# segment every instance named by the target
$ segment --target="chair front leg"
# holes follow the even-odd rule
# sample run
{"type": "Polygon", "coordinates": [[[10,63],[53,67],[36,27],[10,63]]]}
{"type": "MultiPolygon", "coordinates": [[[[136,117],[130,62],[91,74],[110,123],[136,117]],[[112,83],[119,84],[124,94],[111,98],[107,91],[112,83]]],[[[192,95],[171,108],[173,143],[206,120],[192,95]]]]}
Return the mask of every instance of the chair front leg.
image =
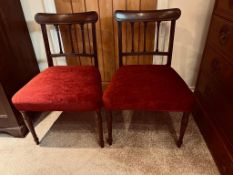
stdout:
{"type": "Polygon", "coordinates": [[[112,145],[112,111],[108,111],[107,114],[107,123],[108,133],[108,137],[107,142],[108,140],[109,145],[112,145]]]}
{"type": "Polygon", "coordinates": [[[97,117],[98,128],[99,138],[99,143],[102,148],[104,147],[103,133],[102,120],[101,112],[100,111],[96,111],[97,117]]]}
{"type": "Polygon", "coordinates": [[[23,117],[25,123],[28,129],[31,133],[36,144],[38,145],[39,143],[38,137],[37,136],[32,122],[30,118],[27,113],[28,112],[22,111],[21,112],[21,113],[23,117]]]}
{"type": "Polygon", "coordinates": [[[183,138],[185,133],[185,129],[186,130],[189,119],[189,117],[190,113],[188,112],[184,112],[183,115],[181,123],[180,132],[179,141],[178,139],[177,146],[180,148],[183,142],[183,138]]]}

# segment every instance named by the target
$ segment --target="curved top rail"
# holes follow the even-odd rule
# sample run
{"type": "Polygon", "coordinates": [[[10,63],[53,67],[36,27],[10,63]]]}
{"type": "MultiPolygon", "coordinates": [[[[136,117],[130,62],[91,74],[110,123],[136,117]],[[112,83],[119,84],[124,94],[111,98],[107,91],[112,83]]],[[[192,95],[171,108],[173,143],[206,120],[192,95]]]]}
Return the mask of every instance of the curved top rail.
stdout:
{"type": "Polygon", "coordinates": [[[120,22],[124,22],[137,21],[168,21],[177,20],[181,15],[181,10],[177,8],[173,8],[173,9],[153,10],[141,10],[143,11],[135,10],[116,10],[115,13],[115,19],[120,22]]]}
{"type": "Polygon", "coordinates": [[[90,23],[97,22],[98,18],[98,14],[94,11],[89,11],[91,12],[75,13],[60,14],[52,13],[37,13],[35,16],[35,21],[40,24],[71,24],[80,23],[78,24],[86,23],[90,23]]]}

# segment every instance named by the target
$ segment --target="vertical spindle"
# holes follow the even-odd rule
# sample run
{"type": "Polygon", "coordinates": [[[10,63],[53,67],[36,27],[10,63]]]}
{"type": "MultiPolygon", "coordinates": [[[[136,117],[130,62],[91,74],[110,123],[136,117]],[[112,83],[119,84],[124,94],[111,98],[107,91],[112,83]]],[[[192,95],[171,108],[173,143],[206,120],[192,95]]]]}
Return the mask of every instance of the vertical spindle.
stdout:
{"type": "Polygon", "coordinates": [[[144,22],[144,52],[146,52],[146,36],[147,26],[147,22],[144,22]]]}
{"type": "Polygon", "coordinates": [[[96,33],[96,28],[95,23],[92,23],[92,37],[93,45],[94,59],[94,63],[97,68],[98,68],[97,52],[97,48],[96,33]]]}
{"type": "Polygon", "coordinates": [[[169,43],[168,56],[167,65],[170,66],[171,66],[171,62],[173,50],[174,38],[175,29],[176,21],[174,20],[171,21],[170,34],[169,43]]]}
{"type": "Polygon", "coordinates": [[[159,45],[159,41],[160,29],[160,25],[161,21],[158,21],[157,24],[157,32],[156,45],[156,52],[158,52],[159,45]]]}
{"type": "Polygon", "coordinates": [[[119,67],[123,66],[122,65],[123,60],[122,59],[122,23],[120,22],[118,22],[118,44],[119,58],[119,67]]]}
{"type": "Polygon", "coordinates": [[[49,67],[53,66],[53,60],[51,54],[49,43],[48,37],[47,33],[46,26],[45,24],[41,24],[41,27],[44,41],[45,45],[46,53],[48,64],[49,67]]]}
{"type": "Polygon", "coordinates": [[[85,43],[84,28],[84,24],[80,24],[81,28],[82,39],[83,49],[83,54],[87,53],[86,52],[85,43]]]}
{"type": "Polygon", "coordinates": [[[56,31],[59,44],[60,54],[63,54],[62,46],[61,41],[60,35],[59,28],[57,24],[53,25],[55,26],[56,31]]]}
{"type": "Polygon", "coordinates": [[[132,47],[131,52],[134,52],[134,22],[131,22],[131,26],[132,40],[132,47]]]}

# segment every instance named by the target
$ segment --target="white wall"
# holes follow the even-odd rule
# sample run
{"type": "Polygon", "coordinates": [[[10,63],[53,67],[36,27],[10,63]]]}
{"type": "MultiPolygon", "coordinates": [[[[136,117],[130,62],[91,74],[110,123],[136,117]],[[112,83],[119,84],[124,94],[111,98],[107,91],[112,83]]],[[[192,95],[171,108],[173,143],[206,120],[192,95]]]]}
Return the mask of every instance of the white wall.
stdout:
{"type": "Polygon", "coordinates": [[[47,66],[46,57],[43,40],[42,37],[40,26],[35,22],[34,17],[36,13],[45,11],[43,5],[43,1],[41,0],[21,0],[22,7],[23,9],[27,24],[30,34],[35,52],[39,66],[40,70],[42,70],[46,68],[47,66]]]}
{"type": "MultiPolygon", "coordinates": [[[[193,1],[189,0],[158,0],[158,8],[172,8],[177,7],[181,9],[182,13],[181,17],[177,23],[175,39],[172,65],[182,77],[188,84],[192,88],[194,87],[204,46],[207,34],[207,31],[212,11],[213,10],[214,0],[197,0],[193,1]]],[[[43,4],[43,0],[21,0],[22,5],[28,26],[35,51],[39,66],[41,70],[45,69],[47,66],[46,58],[43,41],[41,33],[40,26],[34,22],[34,15],[39,12],[51,11],[55,10],[50,6],[45,8],[43,4]]],[[[53,0],[45,0],[46,3],[51,4],[53,0]]]]}
{"type": "Polygon", "coordinates": [[[205,41],[207,36],[208,28],[215,0],[193,0],[195,1],[187,0],[159,0],[158,4],[158,8],[181,8],[182,14],[180,18],[177,22],[175,38],[174,49],[173,56],[172,65],[176,70],[182,77],[190,87],[190,88],[194,88],[198,72],[203,50],[204,49],[205,41]]]}

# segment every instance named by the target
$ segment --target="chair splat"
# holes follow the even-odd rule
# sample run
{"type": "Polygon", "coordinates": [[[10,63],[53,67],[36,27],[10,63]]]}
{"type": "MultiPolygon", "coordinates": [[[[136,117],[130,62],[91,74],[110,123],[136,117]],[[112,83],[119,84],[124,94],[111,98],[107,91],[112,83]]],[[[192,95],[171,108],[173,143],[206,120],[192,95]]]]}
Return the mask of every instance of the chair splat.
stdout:
{"type": "Polygon", "coordinates": [[[176,20],[180,17],[181,13],[180,9],[168,9],[164,10],[149,10],[145,11],[125,10],[117,10],[115,13],[115,18],[118,23],[118,34],[119,56],[119,66],[122,66],[122,62],[123,56],[129,56],[150,55],[161,55],[166,56],[168,57],[166,65],[170,66],[171,64],[172,53],[173,49],[172,50],[173,45],[176,20]],[[165,21],[165,22],[169,22],[171,23],[170,28],[169,42],[168,51],[160,51],[159,48],[160,31],[161,23],[165,21]],[[132,48],[131,51],[122,51],[122,23],[130,23],[131,29],[132,40],[131,41],[132,48]],[[140,51],[134,48],[135,41],[134,38],[136,34],[134,29],[134,25],[136,22],[140,24],[142,23],[143,29],[143,51],[140,51]],[[147,47],[147,42],[148,38],[147,36],[149,23],[152,23],[157,24],[156,31],[156,40],[155,42],[156,46],[154,50],[149,50],[147,47]]]}
{"type": "Polygon", "coordinates": [[[98,14],[93,11],[91,12],[78,13],[68,14],[57,14],[43,13],[39,13],[35,16],[35,20],[41,25],[43,36],[45,43],[47,58],[49,66],[53,66],[53,58],[60,57],[90,57],[92,63],[92,58],[94,58],[94,62],[95,66],[98,66],[97,54],[97,50],[96,39],[95,40],[96,34],[96,29],[95,25],[98,19],[98,14]],[[48,32],[46,28],[49,24],[55,27],[56,34],[59,47],[59,53],[52,53],[48,37],[48,32]],[[61,42],[64,42],[63,34],[67,34],[67,41],[64,45],[64,50],[61,42]],[[89,31],[89,23],[92,29],[91,31],[92,33],[90,38],[89,31]]]}

